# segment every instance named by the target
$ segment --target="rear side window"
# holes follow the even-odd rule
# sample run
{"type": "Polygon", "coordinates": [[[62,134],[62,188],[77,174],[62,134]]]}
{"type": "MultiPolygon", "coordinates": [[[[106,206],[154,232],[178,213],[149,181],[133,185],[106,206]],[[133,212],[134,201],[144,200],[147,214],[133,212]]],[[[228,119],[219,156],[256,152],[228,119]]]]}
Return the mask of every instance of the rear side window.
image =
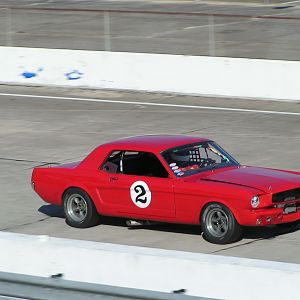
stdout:
{"type": "Polygon", "coordinates": [[[113,174],[120,173],[120,164],[122,153],[122,151],[114,151],[110,153],[105,162],[101,167],[101,170],[105,171],[105,172],[113,174]]]}

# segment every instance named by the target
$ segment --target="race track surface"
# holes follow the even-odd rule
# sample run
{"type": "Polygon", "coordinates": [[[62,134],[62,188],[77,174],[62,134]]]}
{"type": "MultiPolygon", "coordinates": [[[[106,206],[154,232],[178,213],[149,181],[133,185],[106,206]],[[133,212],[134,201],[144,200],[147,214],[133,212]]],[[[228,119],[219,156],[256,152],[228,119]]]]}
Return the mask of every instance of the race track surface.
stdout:
{"type": "Polygon", "coordinates": [[[32,190],[30,184],[30,178],[32,167],[49,163],[59,163],[80,160],[98,144],[117,138],[139,134],[189,134],[209,137],[215,140],[231,153],[242,164],[288,169],[300,171],[299,151],[300,147],[300,102],[281,102],[207,98],[166,94],[154,94],[112,91],[0,86],[0,187],[1,193],[0,230],[13,232],[106,242],[112,243],[236,256],[300,263],[300,223],[293,224],[287,228],[245,228],[244,237],[239,243],[220,246],[207,243],[203,239],[199,228],[192,226],[164,224],[144,227],[128,228],[124,219],[104,218],[101,225],[88,229],[76,229],[66,226],[61,208],[43,203],[32,190]],[[144,105],[140,102],[171,104],[178,104],[178,107],[144,105]],[[189,105],[216,107],[218,109],[188,108],[189,105]],[[88,101],[83,99],[105,99],[106,103],[88,101]],[[138,102],[138,104],[130,104],[125,101],[138,102]],[[67,100],[71,97],[82,100],[67,100]],[[119,103],[113,101],[124,101],[119,103]]]}
{"type": "Polygon", "coordinates": [[[78,49],[89,50],[99,50],[196,55],[206,55],[232,57],[243,57],[273,59],[300,60],[300,14],[298,0],[287,3],[263,5],[251,2],[241,3],[235,3],[192,1],[114,1],[110,0],[92,1],[77,1],[55,0],[44,1],[30,0],[1,0],[0,5],[0,45],[11,46],[78,49]],[[103,10],[111,10],[105,14],[103,10]]]}

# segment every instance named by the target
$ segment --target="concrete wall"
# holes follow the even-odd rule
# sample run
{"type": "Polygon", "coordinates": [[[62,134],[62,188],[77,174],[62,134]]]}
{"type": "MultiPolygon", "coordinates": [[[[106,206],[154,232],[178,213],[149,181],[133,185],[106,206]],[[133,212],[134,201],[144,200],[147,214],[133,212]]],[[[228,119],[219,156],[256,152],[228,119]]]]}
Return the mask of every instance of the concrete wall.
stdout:
{"type": "Polygon", "coordinates": [[[299,299],[300,265],[229,257],[145,248],[92,242],[53,238],[45,236],[33,236],[0,232],[1,253],[0,258],[0,271],[47,277],[59,273],[64,273],[64,279],[78,281],[166,292],[185,288],[188,295],[192,295],[222,299],[299,299]]]}
{"type": "Polygon", "coordinates": [[[149,91],[172,92],[177,93],[232,97],[239,97],[267,99],[300,100],[300,86],[299,82],[300,68],[300,61],[283,61],[212,57],[153,54],[68,50],[7,47],[0,47],[1,68],[0,73],[0,83],[12,84],[70,86],[93,88],[127,89],[149,91]]]}

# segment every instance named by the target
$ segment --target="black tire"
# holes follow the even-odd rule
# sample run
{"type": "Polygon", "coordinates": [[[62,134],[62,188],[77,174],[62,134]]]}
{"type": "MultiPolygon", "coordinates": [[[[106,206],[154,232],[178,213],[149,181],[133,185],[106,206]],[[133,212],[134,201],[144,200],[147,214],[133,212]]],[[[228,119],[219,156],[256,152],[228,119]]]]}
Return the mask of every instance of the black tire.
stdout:
{"type": "Polygon", "coordinates": [[[216,244],[226,244],[235,242],[239,240],[242,232],[242,228],[237,222],[231,211],[225,206],[221,204],[217,203],[210,203],[203,209],[200,220],[201,226],[203,233],[203,238],[209,242],[216,244]]]}
{"type": "Polygon", "coordinates": [[[99,222],[99,215],[96,210],[94,203],[86,192],[78,188],[71,188],[64,193],[63,202],[63,206],[67,224],[73,227],[80,228],[86,228],[94,226],[99,222]]]}

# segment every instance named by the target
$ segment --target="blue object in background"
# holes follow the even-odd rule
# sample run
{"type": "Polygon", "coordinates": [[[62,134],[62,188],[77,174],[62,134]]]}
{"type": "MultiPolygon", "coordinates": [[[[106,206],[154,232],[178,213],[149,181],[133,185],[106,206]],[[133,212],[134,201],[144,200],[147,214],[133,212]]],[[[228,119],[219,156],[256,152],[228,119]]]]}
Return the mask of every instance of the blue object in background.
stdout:
{"type": "Polygon", "coordinates": [[[26,71],[20,74],[25,78],[32,78],[37,76],[37,73],[33,72],[28,72],[26,71]]]}
{"type": "Polygon", "coordinates": [[[43,68],[39,68],[36,72],[33,72],[25,71],[22,73],[21,74],[23,77],[27,79],[32,78],[37,76],[39,72],[43,71],[43,68]]]}
{"type": "Polygon", "coordinates": [[[83,74],[84,73],[79,72],[81,71],[75,70],[73,70],[65,74],[66,78],[67,76],[67,80],[77,80],[81,78],[83,74]]]}

